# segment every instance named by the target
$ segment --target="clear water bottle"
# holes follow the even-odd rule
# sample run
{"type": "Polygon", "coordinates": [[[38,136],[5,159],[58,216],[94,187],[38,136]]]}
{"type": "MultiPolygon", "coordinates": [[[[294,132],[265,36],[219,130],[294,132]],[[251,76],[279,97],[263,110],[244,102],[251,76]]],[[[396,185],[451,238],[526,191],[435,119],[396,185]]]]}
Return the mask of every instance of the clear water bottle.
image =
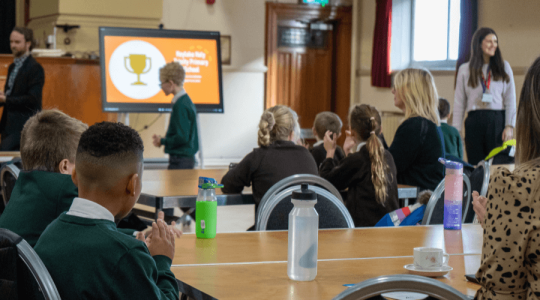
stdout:
{"type": "Polygon", "coordinates": [[[440,158],[439,161],[444,164],[446,168],[444,206],[444,229],[455,230],[461,230],[462,216],[463,186],[463,165],[460,163],[440,158]]]}
{"type": "Polygon", "coordinates": [[[199,190],[196,202],[196,234],[197,238],[210,239],[214,238],[216,236],[217,220],[217,199],[215,193],[215,188],[220,188],[224,186],[216,183],[218,182],[214,178],[199,177],[199,190]]]}
{"type": "Polygon", "coordinates": [[[316,193],[308,189],[308,184],[301,184],[301,190],[292,191],[292,201],[294,207],[289,215],[288,242],[288,275],[290,279],[298,281],[310,281],[316,278],[317,272],[318,236],[319,217],[317,212],[314,207],[317,202],[317,198],[316,193]]]}

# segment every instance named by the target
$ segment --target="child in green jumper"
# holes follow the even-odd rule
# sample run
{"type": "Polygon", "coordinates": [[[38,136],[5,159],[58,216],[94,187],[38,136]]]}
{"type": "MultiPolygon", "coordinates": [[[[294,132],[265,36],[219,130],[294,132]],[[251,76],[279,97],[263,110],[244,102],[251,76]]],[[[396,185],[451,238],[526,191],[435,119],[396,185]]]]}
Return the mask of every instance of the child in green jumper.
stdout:
{"type": "Polygon", "coordinates": [[[73,118],[58,110],[45,110],[31,117],[24,126],[21,137],[21,155],[24,171],[20,172],[9,202],[0,218],[0,228],[6,228],[16,233],[26,240],[31,246],[35,245],[39,237],[46,227],[63,212],[68,210],[73,200],[78,194],[77,189],[71,179],[71,173],[74,167],[76,150],[81,135],[89,126],[73,118]]]}
{"type": "MultiPolygon", "coordinates": [[[[0,218],[0,228],[5,228],[14,232],[23,238],[33,247],[46,227],[63,212],[67,211],[70,207],[74,198],[78,196],[78,191],[71,178],[72,171],[75,167],[75,157],[80,136],[89,127],[85,124],[58,110],[44,110],[29,119],[23,129],[21,139],[21,156],[24,170],[20,173],[7,206],[0,218]]],[[[130,235],[136,234],[134,229],[122,228],[121,232],[130,235]]]]}
{"type": "Polygon", "coordinates": [[[123,218],[130,212],[140,195],[142,187],[143,157],[143,142],[136,131],[119,123],[102,122],[92,126],[82,134],[77,151],[75,169],[72,174],[73,181],[79,190],[79,198],[75,198],[68,212],[63,214],[49,225],[36,244],[35,249],[50,273],[62,299],[178,299],[179,295],[177,282],[170,268],[175,251],[174,233],[162,220],[152,223],[152,233],[145,239],[143,234],[139,233],[136,239],[118,232],[114,221],[123,218]]]}

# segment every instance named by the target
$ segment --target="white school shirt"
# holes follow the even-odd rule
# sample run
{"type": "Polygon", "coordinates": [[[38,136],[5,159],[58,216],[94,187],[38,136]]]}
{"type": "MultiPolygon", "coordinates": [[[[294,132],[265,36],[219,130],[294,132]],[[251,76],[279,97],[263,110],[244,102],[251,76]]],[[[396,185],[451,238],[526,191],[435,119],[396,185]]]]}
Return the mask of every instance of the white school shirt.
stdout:
{"type": "Polygon", "coordinates": [[[102,219],[111,221],[115,223],[114,217],[110,211],[104,207],[97,203],[83,198],[75,197],[69,211],[65,214],[83,218],[90,219],[102,219]]]}
{"type": "Polygon", "coordinates": [[[180,88],[182,89],[176,94],[175,95],[172,100],[172,104],[176,104],[174,103],[181,97],[186,94],[187,94],[187,93],[184,88],[180,88]]]}
{"type": "MultiPolygon", "coordinates": [[[[463,120],[466,113],[475,110],[505,110],[505,125],[510,125],[515,127],[516,117],[516,99],[515,84],[512,69],[506,60],[504,64],[505,71],[510,79],[508,83],[502,80],[497,81],[491,80],[489,91],[493,98],[492,103],[482,103],[483,88],[481,82],[481,78],[478,79],[478,85],[474,89],[468,86],[469,75],[469,63],[465,63],[459,67],[456,83],[454,102],[453,119],[453,126],[461,132],[463,120]]],[[[486,80],[488,77],[487,70],[488,64],[483,64],[482,71],[486,80]]]]}
{"type": "Polygon", "coordinates": [[[356,153],[358,153],[362,147],[366,144],[366,142],[362,142],[358,144],[356,149],[356,153]]]}
{"type": "MultiPolygon", "coordinates": [[[[97,203],[80,197],[75,197],[69,210],[66,214],[83,218],[90,219],[102,219],[110,221],[115,222],[114,216],[112,214],[109,210],[97,203]]],[[[134,231],[133,236],[137,235],[138,231],[134,231]]]]}

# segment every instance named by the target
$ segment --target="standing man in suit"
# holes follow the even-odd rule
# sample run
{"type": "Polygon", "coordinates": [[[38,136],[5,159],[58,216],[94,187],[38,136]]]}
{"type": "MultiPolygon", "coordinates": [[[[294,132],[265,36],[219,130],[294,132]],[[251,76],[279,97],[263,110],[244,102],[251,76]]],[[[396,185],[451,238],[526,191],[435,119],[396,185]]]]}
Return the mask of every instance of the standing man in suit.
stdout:
{"type": "Polygon", "coordinates": [[[0,106],[4,107],[0,123],[0,132],[1,136],[0,151],[19,151],[20,145],[21,132],[26,121],[33,115],[42,110],[42,91],[44,84],[44,71],[42,67],[30,54],[33,45],[33,30],[21,27],[15,27],[10,36],[10,46],[14,56],[14,61],[9,67],[4,92],[0,91],[0,106]]]}

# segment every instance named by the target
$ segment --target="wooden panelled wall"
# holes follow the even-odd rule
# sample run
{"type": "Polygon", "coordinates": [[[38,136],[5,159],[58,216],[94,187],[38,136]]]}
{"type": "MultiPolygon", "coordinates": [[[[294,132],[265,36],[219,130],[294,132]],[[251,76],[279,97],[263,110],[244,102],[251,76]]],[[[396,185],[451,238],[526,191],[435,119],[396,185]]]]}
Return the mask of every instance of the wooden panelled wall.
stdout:
{"type": "MultiPolygon", "coordinates": [[[[102,112],[101,98],[101,80],[99,60],[87,60],[67,58],[49,58],[39,57],[35,59],[43,66],[45,73],[45,84],[43,90],[43,109],[47,109],[56,108],[81,121],[89,125],[103,121],[117,121],[117,115],[113,113],[106,113],[102,112]]],[[[3,91],[7,77],[8,67],[13,61],[13,55],[0,55],[0,87],[3,91]]]]}

